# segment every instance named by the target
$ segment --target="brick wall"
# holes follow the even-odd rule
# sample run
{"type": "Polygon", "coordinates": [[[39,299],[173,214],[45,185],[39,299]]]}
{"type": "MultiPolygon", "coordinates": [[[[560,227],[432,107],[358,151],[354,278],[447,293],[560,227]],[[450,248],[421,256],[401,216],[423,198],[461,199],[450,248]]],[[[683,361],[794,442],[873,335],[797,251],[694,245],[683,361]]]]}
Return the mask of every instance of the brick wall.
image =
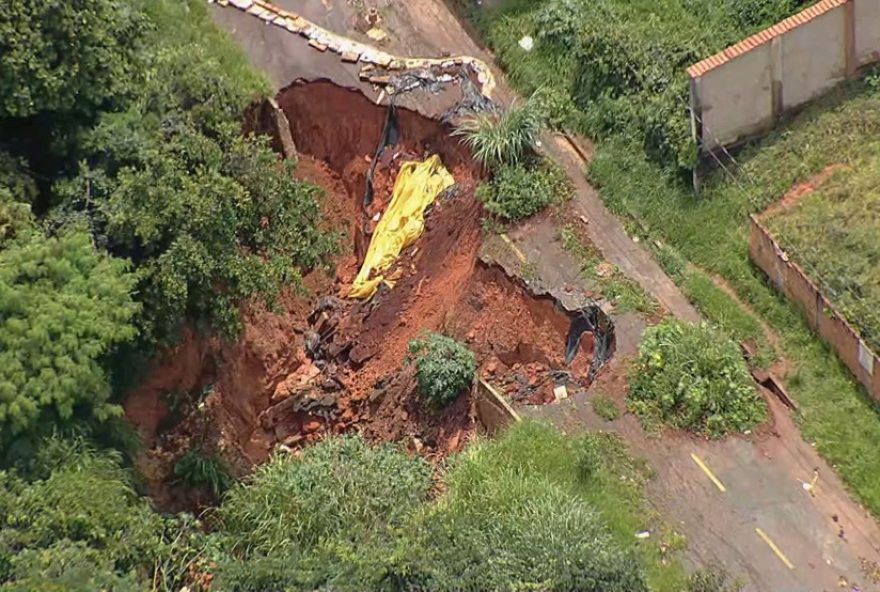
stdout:
{"type": "Polygon", "coordinates": [[[874,399],[880,401],[880,358],[866,346],[857,332],[834,307],[797,263],[791,261],[769,232],[756,217],[752,215],[749,242],[749,253],[753,262],[765,272],[780,292],[797,303],[804,313],[810,326],[833,350],[874,399]]]}
{"type": "Polygon", "coordinates": [[[880,0],[822,0],[814,5],[787,19],[689,67],[692,121],[695,140],[704,152],[733,144],[771,129],[783,114],[812,100],[846,78],[857,75],[861,68],[880,60],[880,0]]]}

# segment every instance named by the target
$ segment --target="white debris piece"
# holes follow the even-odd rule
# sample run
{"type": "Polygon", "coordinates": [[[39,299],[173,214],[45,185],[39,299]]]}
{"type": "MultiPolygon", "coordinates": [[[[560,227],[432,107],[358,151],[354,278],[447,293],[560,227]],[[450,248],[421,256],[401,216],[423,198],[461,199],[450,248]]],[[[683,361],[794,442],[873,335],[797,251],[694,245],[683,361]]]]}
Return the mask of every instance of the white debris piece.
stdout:
{"type": "Polygon", "coordinates": [[[568,394],[567,389],[565,385],[560,385],[553,388],[553,392],[556,402],[568,398],[568,394]]]}
{"type": "Polygon", "coordinates": [[[534,39],[528,35],[521,38],[518,43],[521,48],[527,52],[532,50],[534,46],[534,39]]]}

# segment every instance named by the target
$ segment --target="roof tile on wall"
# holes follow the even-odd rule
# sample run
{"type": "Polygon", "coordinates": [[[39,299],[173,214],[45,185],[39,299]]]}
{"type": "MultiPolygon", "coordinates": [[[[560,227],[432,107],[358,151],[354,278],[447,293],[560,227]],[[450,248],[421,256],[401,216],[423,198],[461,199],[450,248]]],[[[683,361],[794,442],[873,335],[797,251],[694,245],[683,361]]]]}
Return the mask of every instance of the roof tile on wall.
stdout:
{"type": "Polygon", "coordinates": [[[774,38],[784,34],[834,9],[846,4],[848,0],[822,0],[816,4],[780,22],[690,66],[687,71],[691,78],[698,78],[709,71],[730,61],[756,48],[769,42],[774,38]]]}

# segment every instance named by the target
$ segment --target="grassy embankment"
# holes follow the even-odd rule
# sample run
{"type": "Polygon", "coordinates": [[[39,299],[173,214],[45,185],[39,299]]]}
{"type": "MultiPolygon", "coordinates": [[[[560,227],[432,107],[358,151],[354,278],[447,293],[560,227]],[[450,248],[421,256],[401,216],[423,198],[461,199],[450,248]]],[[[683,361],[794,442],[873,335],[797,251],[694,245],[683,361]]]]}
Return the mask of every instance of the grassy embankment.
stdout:
{"type": "MultiPolygon", "coordinates": [[[[880,457],[875,452],[880,439],[880,412],[830,350],[809,329],[797,309],[778,294],[750,262],[747,254],[748,214],[762,211],[796,184],[810,179],[832,164],[842,165],[860,178],[847,181],[849,188],[865,188],[880,185],[880,170],[865,154],[875,154],[880,130],[880,93],[876,79],[845,85],[739,154],[731,176],[720,170],[711,174],[703,194],[696,197],[682,180],[681,164],[652,150],[650,113],[642,114],[631,126],[630,112],[614,110],[625,106],[615,80],[606,82],[607,97],[598,101],[576,101],[586,81],[582,71],[594,66],[600,73],[607,70],[603,54],[591,50],[593,29],[602,29],[613,44],[617,38],[639,38],[642,48],[667,47],[676,41],[683,47],[702,49],[694,58],[703,57],[732,41],[722,33],[702,43],[727,17],[701,23],[702,33],[691,32],[691,17],[642,3],[605,2],[602,6],[626,4],[626,11],[642,12],[639,22],[657,25],[644,28],[624,20],[597,22],[582,19],[574,26],[548,9],[551,5],[575,6],[587,3],[548,1],[527,3],[514,2],[481,14],[474,21],[519,91],[526,94],[539,87],[549,87],[560,96],[566,126],[597,139],[596,155],[587,173],[610,209],[625,219],[631,233],[640,236],[702,314],[738,340],[753,339],[760,344],[762,364],[782,355],[790,364],[787,385],[802,408],[797,417],[805,436],[839,471],[854,493],[876,515],[880,515],[880,457]],[[536,48],[526,54],[516,43],[525,34],[536,37],[536,48]],[[603,128],[594,124],[598,116],[613,121],[616,112],[622,124],[603,128]],[[566,30],[571,42],[567,48],[553,36],[566,30]],[[678,31],[677,41],[659,39],[665,30],[678,31]],[[736,299],[719,286],[723,282],[732,289],[736,299]],[[592,66],[576,66],[576,60],[592,66]]],[[[634,62],[619,70],[630,74],[636,89],[627,91],[631,102],[648,104],[667,89],[686,97],[681,77],[687,61],[677,62],[658,50],[654,64],[634,62]],[[664,59],[668,76],[664,82],[657,74],[664,59]]],[[[758,20],[739,29],[743,37],[768,23],[758,20]]],[[[704,0],[703,9],[718,9],[718,2],[704,0]]],[[[784,15],[770,10],[765,16],[774,20],[784,15]]],[[[676,117],[686,117],[683,103],[676,117]]],[[[873,243],[873,237],[864,232],[863,240],[873,243]]]]}

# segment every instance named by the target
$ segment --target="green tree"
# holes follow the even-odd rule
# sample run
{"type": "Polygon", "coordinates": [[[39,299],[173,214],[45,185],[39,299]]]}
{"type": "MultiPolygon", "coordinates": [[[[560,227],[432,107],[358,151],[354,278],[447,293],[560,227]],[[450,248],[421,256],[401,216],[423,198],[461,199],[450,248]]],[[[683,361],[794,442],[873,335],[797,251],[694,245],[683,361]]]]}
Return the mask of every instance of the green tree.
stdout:
{"type": "Polygon", "coordinates": [[[414,362],[420,390],[423,395],[436,406],[442,407],[454,401],[463,389],[471,385],[476,367],[476,359],[474,353],[463,344],[454,339],[441,334],[429,332],[424,337],[410,342],[408,360],[414,362]]]}
{"type": "Polygon", "coordinates": [[[141,28],[145,25],[135,1],[103,0],[8,0],[0,13],[0,119],[29,117],[42,112],[65,113],[90,116],[104,103],[126,91],[138,68],[136,60],[141,28]]]}
{"type": "Polygon", "coordinates": [[[36,479],[27,482],[14,473],[0,473],[0,575],[6,580],[13,574],[28,570],[38,558],[23,552],[44,550],[48,554],[78,556],[78,562],[89,557],[88,549],[99,551],[118,569],[124,573],[148,563],[158,545],[161,520],[133,491],[126,472],[120,468],[118,455],[111,453],[98,453],[81,442],[52,439],[46,441],[42,451],[32,470],[36,479]]]}
{"type": "Polygon", "coordinates": [[[139,324],[147,341],[173,341],[181,324],[188,318],[205,321],[232,334],[239,328],[239,301],[258,296],[270,301],[283,285],[298,283],[301,270],[321,264],[334,247],[332,236],[319,230],[318,188],[293,178],[294,163],[280,161],[262,138],[240,136],[239,108],[250,98],[224,74],[222,65],[199,47],[170,49],[156,57],[154,74],[138,101],[127,111],[105,114],[83,144],[88,157],[77,178],[57,186],[59,205],[54,216],[62,220],[85,215],[100,243],[115,255],[132,259],[140,278],[138,297],[144,308],[139,324]]]}
{"type": "Polygon", "coordinates": [[[27,236],[33,228],[34,222],[29,205],[15,199],[12,192],[0,182],[0,250],[9,242],[23,235],[27,236]]]}
{"type": "Polygon", "coordinates": [[[75,229],[65,229],[57,236],[47,238],[38,232],[24,233],[0,250],[0,441],[7,442],[12,436],[47,425],[47,420],[67,420],[79,409],[90,417],[105,419],[118,412],[118,407],[110,404],[107,377],[102,364],[104,357],[115,345],[133,338],[135,331],[130,322],[138,307],[129,297],[136,279],[126,271],[127,263],[96,252],[88,233],[75,229]]]}

